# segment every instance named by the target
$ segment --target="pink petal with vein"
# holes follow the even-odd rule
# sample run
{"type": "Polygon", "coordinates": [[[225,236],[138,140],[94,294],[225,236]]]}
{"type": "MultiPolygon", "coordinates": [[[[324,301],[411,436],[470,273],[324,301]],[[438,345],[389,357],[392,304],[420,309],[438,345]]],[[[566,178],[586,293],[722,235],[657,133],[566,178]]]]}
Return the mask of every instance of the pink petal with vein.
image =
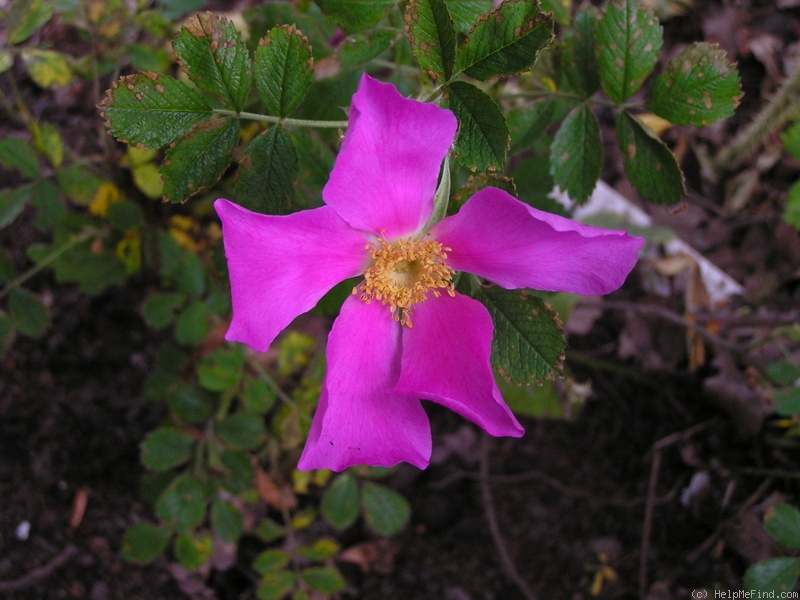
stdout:
{"type": "Polygon", "coordinates": [[[214,204],[223,224],[224,244],[231,284],[233,317],[225,339],[244,343],[259,351],[265,352],[276,336],[296,317],[314,307],[321,297],[339,282],[363,272],[369,258],[365,248],[366,241],[362,233],[353,230],[328,207],[298,212],[287,216],[270,216],[252,212],[226,200],[220,198],[214,204]]]}
{"type": "Polygon", "coordinates": [[[635,264],[644,240],[621,231],[607,230],[588,226],[527,206],[498,188],[485,188],[470,198],[456,215],[446,218],[433,227],[429,235],[449,248],[447,264],[456,270],[474,273],[508,289],[529,288],[545,291],[559,291],[587,295],[606,294],[620,287],[635,264]]]}
{"type": "Polygon", "coordinates": [[[525,432],[501,397],[490,366],[490,357],[493,328],[492,320],[486,308],[474,299],[458,294],[454,297],[445,294],[438,298],[432,297],[414,306],[413,328],[404,328],[400,378],[395,389],[401,393],[415,394],[443,405],[480,426],[491,435],[519,437],[525,432]]]}
{"type": "Polygon", "coordinates": [[[354,228],[392,239],[415,232],[424,225],[430,215],[441,164],[454,138],[457,125],[456,119],[451,112],[433,105],[403,98],[392,85],[381,83],[364,74],[353,98],[348,128],[329,180],[323,191],[323,200],[354,228]]]}
{"type": "Polygon", "coordinates": [[[387,467],[405,461],[422,469],[428,465],[431,452],[431,434],[428,419],[417,397],[392,391],[399,372],[401,325],[392,319],[387,307],[377,302],[366,304],[356,296],[350,296],[345,302],[329,336],[327,352],[327,373],[308,439],[297,468],[304,470],[324,468],[339,471],[352,465],[363,464],[387,467]]]}

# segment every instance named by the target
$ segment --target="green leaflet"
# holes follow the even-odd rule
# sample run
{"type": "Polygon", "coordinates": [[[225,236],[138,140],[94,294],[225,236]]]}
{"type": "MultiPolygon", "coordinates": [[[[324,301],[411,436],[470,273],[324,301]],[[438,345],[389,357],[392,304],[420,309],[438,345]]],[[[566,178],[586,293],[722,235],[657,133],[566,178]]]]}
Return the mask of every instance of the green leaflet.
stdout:
{"type": "Polygon", "coordinates": [[[209,188],[217,182],[231,161],[233,149],[238,141],[240,125],[237,119],[221,118],[207,121],[198,125],[188,134],[173,144],[166,152],[166,158],[162,166],[162,174],[164,178],[164,200],[172,202],[183,202],[191,196],[209,188]]]}
{"type": "Polygon", "coordinates": [[[228,20],[213,13],[196,13],[187,21],[178,34],[173,45],[182,66],[194,83],[215,96],[232,109],[237,111],[241,111],[250,93],[252,79],[251,64],[248,50],[235,26],[228,20]]]}
{"type": "Polygon", "coordinates": [[[616,127],[618,145],[622,153],[625,172],[638,192],[649,201],[664,204],[672,204],[682,200],[685,192],[683,176],[672,153],[663,142],[636,118],[623,110],[617,114],[616,127]]]}
{"type": "Polygon", "coordinates": [[[293,25],[275,27],[260,41],[254,57],[254,77],[256,86],[269,114],[284,117],[288,116],[297,109],[304,99],[312,80],[312,51],[307,38],[293,25]]]}
{"type": "Polygon", "coordinates": [[[395,4],[397,0],[314,0],[325,15],[348,32],[360,32],[377,23],[386,13],[391,6],[395,4]]]}
{"type": "Polygon", "coordinates": [[[552,15],[539,13],[539,3],[532,0],[506,0],[497,8],[489,12],[477,21],[460,50],[458,58],[459,69],[469,76],[483,81],[495,76],[515,74],[530,68],[537,59],[539,51],[547,47],[551,41],[553,24],[552,15]]]}
{"type": "Polygon", "coordinates": [[[742,94],[739,75],[735,68],[726,58],[726,53],[715,45],[704,43],[698,43],[689,47],[669,62],[665,70],[653,81],[650,100],[647,105],[648,109],[672,123],[705,126],[725,118],[732,116],[742,94]]]}
{"type": "Polygon", "coordinates": [[[405,13],[406,31],[414,56],[421,68],[427,71],[432,77],[447,80],[452,76],[456,55],[456,35],[452,19],[444,2],[440,0],[411,0],[407,6],[405,13]]]}
{"type": "Polygon", "coordinates": [[[268,214],[288,214],[295,195],[295,181],[298,175],[298,156],[291,138],[281,126],[275,125],[259,135],[249,144],[241,161],[235,188],[235,192],[238,203],[253,211],[268,214]]]}
{"type": "Polygon", "coordinates": [[[656,63],[662,44],[662,30],[657,20],[649,9],[637,0],[612,0],[608,5],[604,15],[596,29],[595,36],[599,51],[598,61],[603,90],[615,103],[622,103],[639,90],[647,76],[651,73],[656,63]]]}
{"type": "Polygon", "coordinates": [[[550,167],[555,183],[575,201],[581,203],[586,201],[594,189],[602,168],[603,156],[603,149],[599,125],[593,112],[584,104],[572,111],[562,123],[551,146],[551,154],[550,167]]]}
{"type": "Polygon", "coordinates": [[[512,291],[496,287],[474,289],[472,296],[487,307],[495,327],[495,333],[492,343],[492,364],[504,379],[517,384],[529,384],[560,375],[563,365],[566,344],[560,320],[545,302],[523,290],[512,291]]]}
{"type": "Polygon", "coordinates": [[[115,83],[99,106],[111,134],[122,142],[145,148],[158,148],[168,144],[190,131],[192,127],[208,119],[212,114],[211,106],[199,92],[185,84],[168,76],[151,73],[140,73],[123,77],[115,83]]]}
{"type": "Polygon", "coordinates": [[[504,166],[509,140],[509,135],[504,116],[494,100],[472,84],[461,82],[453,82],[449,87],[448,107],[453,111],[459,123],[459,130],[455,145],[455,150],[459,162],[475,170],[500,169],[504,166]]]}

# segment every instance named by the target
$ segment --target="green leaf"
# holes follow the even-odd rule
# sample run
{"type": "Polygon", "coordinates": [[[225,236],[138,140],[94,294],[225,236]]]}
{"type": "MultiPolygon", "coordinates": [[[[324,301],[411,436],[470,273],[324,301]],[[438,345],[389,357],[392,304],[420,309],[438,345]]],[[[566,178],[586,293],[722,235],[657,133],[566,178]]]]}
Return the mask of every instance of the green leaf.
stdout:
{"type": "Polygon", "coordinates": [[[171,532],[146,522],[141,522],[133,525],[126,530],[122,545],[121,553],[123,558],[128,561],[140,564],[145,564],[151,562],[160,556],[165,550],[171,537],[171,532]]]}
{"type": "Polygon", "coordinates": [[[150,326],[156,329],[163,329],[172,323],[176,318],[178,309],[184,304],[185,298],[182,294],[163,292],[156,292],[147,298],[142,306],[142,313],[145,320],[150,326]]]}
{"type": "Polygon", "coordinates": [[[585,202],[593,192],[601,171],[603,160],[603,149],[599,125],[592,110],[585,105],[581,105],[570,113],[562,123],[556,135],[551,148],[550,170],[556,184],[574,200],[579,203],[585,202]]]}
{"type": "MultiPolygon", "coordinates": [[[[93,170],[81,165],[76,165],[59,170],[56,178],[58,185],[63,193],[76,203],[84,205],[88,205],[94,200],[103,181],[93,170]]],[[[116,188],[111,184],[106,184],[111,186],[116,192],[116,188]]]]}
{"type": "Polygon", "coordinates": [[[198,91],[179,81],[168,76],[151,73],[140,73],[124,77],[117,81],[100,104],[100,108],[112,136],[125,143],[146,148],[158,148],[169,144],[188,132],[196,125],[208,119],[213,113],[210,105],[198,91]]]}
{"type": "Polygon", "coordinates": [[[765,521],[764,526],[767,533],[775,540],[783,546],[795,550],[800,549],[800,510],[793,506],[788,504],[780,504],[772,507],[765,521]]]}
{"type": "Polygon", "coordinates": [[[210,334],[209,312],[205,304],[199,301],[193,301],[182,311],[177,320],[175,330],[175,335],[178,342],[184,345],[196,345],[203,341],[210,334]]]}
{"type": "Polygon", "coordinates": [[[275,572],[268,572],[263,574],[261,582],[255,594],[259,600],[280,600],[294,588],[295,582],[295,578],[293,573],[286,571],[279,571],[275,572]]]}
{"type": "Polygon", "coordinates": [[[164,48],[150,44],[140,43],[132,43],[127,48],[127,55],[132,67],[138,71],[143,71],[159,73],[164,73],[170,70],[172,62],[170,55],[164,48]]]}
{"type": "Polygon", "coordinates": [[[456,36],[454,26],[446,5],[442,0],[411,0],[408,4],[405,11],[406,33],[414,56],[422,69],[426,71],[434,78],[442,78],[448,81],[453,73],[456,55],[456,36]]]}
{"type": "Polygon", "coordinates": [[[12,189],[0,192],[0,229],[10,224],[20,215],[31,196],[34,185],[29,183],[12,189]]]}
{"type": "Polygon", "coordinates": [[[6,30],[8,34],[7,42],[11,45],[20,43],[25,41],[50,20],[54,10],[54,2],[47,0],[13,0],[6,12],[6,30]]]}
{"type": "Polygon", "coordinates": [[[566,345],[561,324],[557,316],[543,300],[523,290],[507,290],[497,287],[475,289],[472,296],[487,307],[495,327],[495,333],[492,343],[492,363],[503,378],[517,384],[530,384],[559,375],[563,367],[564,353],[566,345]]]}
{"type": "Polygon", "coordinates": [[[599,51],[598,61],[603,89],[612,100],[619,104],[626,100],[640,89],[644,81],[654,68],[662,45],[662,29],[652,12],[638,0],[612,0],[607,6],[603,17],[597,27],[595,35],[599,51]]]}
{"type": "Polygon", "coordinates": [[[0,74],[6,72],[12,68],[14,60],[14,54],[9,50],[4,50],[0,49],[0,74]]]}
{"type": "Polygon", "coordinates": [[[163,427],[150,432],[141,444],[142,462],[147,468],[157,471],[165,471],[177,466],[189,460],[193,451],[195,440],[192,436],[177,429],[163,427]]]}
{"type": "Polygon", "coordinates": [[[636,118],[624,111],[619,111],[616,121],[617,142],[622,153],[625,172],[638,192],[649,201],[664,204],[672,204],[682,200],[685,193],[683,176],[672,153],[661,140],[636,118]]]}
{"type": "Polygon", "coordinates": [[[144,228],[146,221],[142,208],[137,204],[129,200],[124,199],[113,204],[109,207],[107,215],[110,223],[120,229],[125,230],[134,230],[144,228]]]}
{"type": "Polygon", "coordinates": [[[535,0],[507,0],[495,9],[481,17],[470,32],[459,53],[459,69],[471,77],[484,81],[492,77],[515,74],[529,69],[536,60],[539,52],[549,46],[552,36],[553,24],[552,15],[539,13],[539,3],[535,0]]]}
{"type": "Polygon", "coordinates": [[[346,587],[346,583],[344,579],[337,569],[333,567],[312,567],[303,570],[301,574],[302,580],[309,586],[315,590],[327,594],[333,594],[342,590],[346,587]]]}
{"type": "Polygon", "coordinates": [[[241,111],[249,97],[252,81],[252,76],[249,52],[234,24],[226,18],[210,12],[196,14],[187,20],[174,40],[173,45],[181,65],[189,75],[191,80],[201,88],[211,93],[235,111],[241,111]]]}
{"type": "Polygon", "coordinates": [[[794,226],[796,229],[800,229],[800,181],[793,184],[788,193],[786,206],[785,207],[783,217],[783,221],[790,225],[794,226]]]}
{"type": "Polygon", "coordinates": [[[233,389],[237,387],[243,372],[245,361],[243,346],[238,345],[230,348],[219,348],[202,359],[198,366],[197,372],[199,384],[207,390],[221,392],[233,389]]]}
{"type": "Polygon", "coordinates": [[[242,533],[243,527],[243,519],[242,515],[235,507],[228,503],[221,500],[216,500],[213,504],[211,510],[211,521],[215,534],[224,541],[234,543],[238,540],[242,533]]]}
{"type": "Polygon", "coordinates": [[[459,162],[474,170],[500,169],[504,166],[509,140],[508,129],[503,115],[494,100],[472,84],[461,82],[453,82],[449,87],[448,107],[453,111],[459,123],[459,130],[455,145],[455,149],[459,162]]]}
{"type": "Polygon", "coordinates": [[[213,186],[220,178],[232,159],[232,152],[238,140],[240,127],[238,119],[222,118],[207,121],[194,127],[191,132],[173,144],[166,152],[166,159],[162,165],[162,174],[164,178],[164,200],[172,202],[181,202],[196,194],[213,186]]]}
{"type": "Polygon", "coordinates": [[[207,534],[195,535],[187,533],[182,533],[177,536],[174,547],[176,557],[181,565],[187,569],[198,569],[206,563],[211,557],[213,546],[211,537],[207,534]]]}
{"type": "MultiPolygon", "coordinates": [[[[192,251],[178,246],[178,251],[177,270],[171,273],[174,277],[179,291],[191,297],[198,298],[202,296],[205,290],[205,269],[202,261],[199,256],[192,251]]],[[[167,236],[170,240],[174,241],[171,236],[167,236]]]]}
{"type": "Polygon", "coordinates": [[[288,214],[295,195],[295,181],[298,176],[298,157],[290,136],[281,126],[275,125],[270,127],[254,139],[247,147],[238,172],[235,187],[235,195],[240,204],[253,211],[268,214],[288,214]]]}
{"type": "Polygon", "coordinates": [[[288,116],[300,106],[310,86],[313,73],[312,67],[313,63],[312,50],[306,36],[293,25],[286,25],[273,28],[265,37],[261,39],[255,53],[254,66],[254,75],[255,83],[268,114],[283,117],[288,116]]]}
{"type": "Polygon", "coordinates": [[[38,177],[40,170],[38,157],[28,142],[19,138],[5,137],[0,140],[0,163],[6,167],[12,169],[17,169],[25,177],[30,179],[38,177]]]}
{"type": "Polygon", "coordinates": [[[480,15],[492,9],[492,0],[446,0],[447,8],[453,20],[455,28],[460,32],[465,32],[471,28],[480,15]]]}
{"type": "Polygon", "coordinates": [[[783,361],[772,361],[766,367],[766,374],[772,383],[779,385],[793,385],[800,377],[800,367],[791,363],[783,361]]]}
{"type": "MultiPolygon", "coordinates": [[[[780,136],[787,152],[789,154],[794,158],[800,160],[800,122],[796,122],[780,136]]],[[[0,153],[0,162],[2,162],[2,156],[0,153]]]]}
{"type": "Polygon", "coordinates": [[[352,68],[366,63],[379,56],[390,48],[396,37],[396,31],[380,29],[346,37],[337,49],[340,62],[344,68],[352,68]]]}
{"type": "Polygon", "coordinates": [[[246,381],[241,397],[246,412],[262,415],[266,414],[274,406],[276,398],[276,393],[266,382],[260,379],[253,378],[246,381]]]}
{"type": "Polygon", "coordinates": [[[22,334],[31,337],[37,338],[42,336],[50,326],[51,320],[49,309],[38,296],[21,288],[15,287],[9,292],[9,310],[14,327],[22,334]]]}
{"type": "Polygon", "coordinates": [[[35,222],[35,226],[41,230],[49,230],[54,228],[67,216],[68,212],[67,208],[64,203],[60,198],[58,186],[52,181],[48,179],[42,179],[35,183],[31,200],[32,205],[36,207],[38,212],[35,222]]]}
{"type": "Polygon", "coordinates": [[[590,5],[576,12],[573,24],[564,40],[561,65],[564,74],[572,89],[585,98],[591,97],[600,87],[600,79],[597,61],[597,55],[594,36],[594,32],[598,17],[596,9],[590,5]]]}
{"type": "MultiPolygon", "coordinates": [[[[214,402],[205,391],[193,384],[180,384],[174,389],[167,392],[167,401],[170,411],[178,417],[186,422],[194,424],[199,424],[206,420],[213,414],[214,406],[214,402]]],[[[167,374],[169,385],[175,384],[175,377],[167,374]]]]}
{"type": "Polygon", "coordinates": [[[733,115],[742,95],[739,75],[734,65],[727,60],[726,53],[715,45],[704,43],[695,43],[671,60],[664,71],[653,82],[647,108],[657,115],[675,124],[705,126],[733,115]]]}
{"type": "Polygon", "coordinates": [[[254,532],[261,540],[268,543],[279,539],[285,536],[286,532],[285,528],[269,518],[264,518],[254,532]]]}
{"type": "Polygon", "coordinates": [[[797,579],[800,568],[800,558],[790,557],[785,557],[765,560],[749,567],[745,573],[743,580],[744,587],[749,590],[767,593],[776,592],[786,592],[793,589],[797,579]]]}
{"type": "Polygon", "coordinates": [[[73,74],[66,54],[50,50],[46,50],[35,48],[31,48],[23,51],[21,55],[31,78],[36,84],[43,88],[58,86],[62,87],[68,85],[72,79],[73,74]]]}
{"type": "Polygon", "coordinates": [[[45,156],[53,167],[59,168],[63,162],[64,148],[63,141],[57,129],[51,123],[32,123],[31,130],[34,147],[45,156]]]}
{"type": "Polygon", "coordinates": [[[321,502],[321,512],[324,518],[337,530],[344,530],[351,526],[359,516],[359,492],[357,483],[354,477],[348,473],[343,473],[336,478],[323,494],[321,502]]]}
{"type": "Polygon", "coordinates": [[[775,409],[777,413],[783,416],[792,417],[800,413],[800,388],[791,387],[777,390],[774,395],[775,409]]]}
{"type": "Polygon", "coordinates": [[[263,574],[272,571],[277,571],[288,565],[291,555],[284,550],[278,549],[269,549],[264,551],[255,558],[252,567],[258,573],[263,574]]]}
{"type": "MultiPolygon", "coordinates": [[[[335,540],[326,538],[316,540],[311,546],[301,546],[297,548],[296,552],[305,559],[311,561],[323,561],[335,557],[338,553],[340,549],[339,545],[335,540]]],[[[356,502],[357,505],[357,497],[356,502]]]]}
{"type": "Polygon", "coordinates": [[[206,505],[203,487],[195,477],[187,474],[177,477],[171,485],[162,493],[156,504],[156,513],[161,520],[171,525],[179,532],[187,531],[198,525],[204,520],[206,513],[206,505]]]}
{"type": "Polygon", "coordinates": [[[382,485],[369,482],[364,484],[362,491],[362,503],[365,520],[370,527],[379,534],[385,537],[390,537],[402,531],[406,526],[410,518],[410,506],[407,500],[396,492],[382,485]]]}
{"type": "Polygon", "coordinates": [[[262,418],[260,416],[246,413],[237,413],[219,422],[215,426],[215,431],[218,437],[228,445],[235,449],[247,450],[255,447],[262,443],[266,432],[262,418]]]}
{"type": "Polygon", "coordinates": [[[389,7],[395,4],[397,0],[314,0],[324,14],[334,22],[349,32],[358,32],[364,30],[378,22],[386,13],[389,7]]]}

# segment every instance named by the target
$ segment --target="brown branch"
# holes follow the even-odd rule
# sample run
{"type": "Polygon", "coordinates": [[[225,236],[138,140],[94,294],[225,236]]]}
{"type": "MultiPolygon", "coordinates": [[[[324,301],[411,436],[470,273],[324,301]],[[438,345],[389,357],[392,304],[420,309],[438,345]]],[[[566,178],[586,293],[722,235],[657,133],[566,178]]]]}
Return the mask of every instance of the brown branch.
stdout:
{"type": "Polygon", "coordinates": [[[492,537],[501,559],[502,565],[507,575],[519,589],[527,600],[537,600],[537,596],[518,572],[510,555],[499,527],[491,493],[489,474],[489,449],[490,439],[485,432],[482,437],[480,460],[480,484],[484,508],[492,537]]]}
{"type": "Polygon", "coordinates": [[[0,593],[13,592],[27,588],[48,577],[54,572],[63,566],[78,554],[78,548],[70,543],[60,553],[53,557],[50,561],[39,567],[33,569],[17,579],[8,581],[0,581],[0,593]]]}

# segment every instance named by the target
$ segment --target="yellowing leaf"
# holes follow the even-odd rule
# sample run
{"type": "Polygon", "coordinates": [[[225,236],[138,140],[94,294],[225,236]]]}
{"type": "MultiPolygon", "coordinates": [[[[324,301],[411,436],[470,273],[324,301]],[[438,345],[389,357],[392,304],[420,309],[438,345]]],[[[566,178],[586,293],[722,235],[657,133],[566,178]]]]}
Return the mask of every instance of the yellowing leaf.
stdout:
{"type": "Polygon", "coordinates": [[[163,181],[157,166],[153,163],[147,163],[142,165],[134,167],[132,171],[133,180],[135,185],[143,194],[152,199],[157,199],[162,197],[163,193],[163,181]]]}
{"type": "Polygon", "coordinates": [[[169,232],[172,238],[182,247],[195,252],[201,249],[202,245],[196,239],[200,231],[200,226],[195,220],[187,216],[175,215],[170,218],[170,223],[169,232]]]}
{"type": "Polygon", "coordinates": [[[107,216],[109,207],[123,199],[123,195],[117,186],[110,182],[103,182],[98,188],[93,200],[89,205],[89,211],[93,214],[104,218],[107,216]]]}
{"type": "Polygon", "coordinates": [[[40,152],[47,157],[52,166],[57,168],[61,166],[63,159],[64,148],[62,139],[56,128],[48,123],[43,125],[33,124],[31,129],[35,148],[40,152]]]}
{"type": "Polygon", "coordinates": [[[639,121],[640,119],[645,125],[657,135],[660,136],[674,125],[672,123],[652,113],[638,114],[639,121]]]}
{"type": "Polygon", "coordinates": [[[137,272],[141,269],[141,238],[139,232],[131,231],[126,234],[125,238],[119,241],[116,247],[116,254],[118,259],[122,262],[125,267],[126,274],[130,275],[137,272]]]}
{"type": "Polygon", "coordinates": [[[13,63],[13,56],[11,52],[7,50],[2,50],[0,53],[0,73],[4,72],[8,70],[12,67],[13,63]]]}
{"type": "Polygon", "coordinates": [[[158,153],[157,149],[142,149],[131,146],[129,146],[126,151],[126,157],[128,162],[132,167],[136,167],[144,165],[153,161],[158,153]]]}
{"type": "Polygon", "coordinates": [[[65,54],[50,50],[29,49],[22,52],[22,58],[26,65],[29,74],[35,83],[41,87],[46,88],[53,86],[66,86],[72,80],[72,70],[65,54]]]}

